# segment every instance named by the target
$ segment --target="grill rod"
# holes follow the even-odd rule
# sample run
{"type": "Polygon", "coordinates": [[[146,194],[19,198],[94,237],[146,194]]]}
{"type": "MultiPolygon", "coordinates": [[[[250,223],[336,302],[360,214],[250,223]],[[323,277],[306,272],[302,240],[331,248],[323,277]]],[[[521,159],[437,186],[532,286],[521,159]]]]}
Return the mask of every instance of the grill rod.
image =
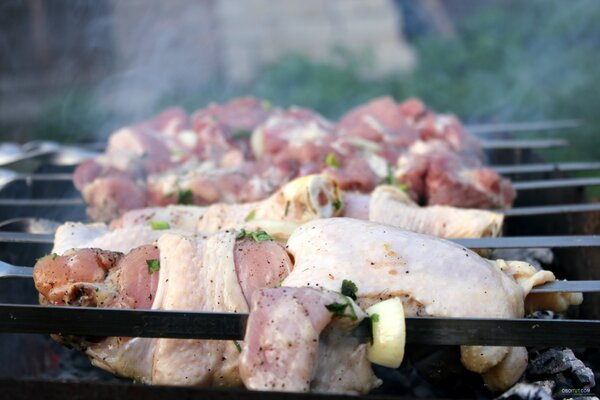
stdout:
{"type": "Polygon", "coordinates": [[[527,132],[553,130],[578,128],[584,125],[584,122],[580,120],[571,119],[567,120],[543,121],[507,123],[472,124],[465,127],[468,132],[475,135],[481,135],[495,133],[506,133],[527,132]]]}
{"type": "MultiPolygon", "coordinates": [[[[544,236],[502,237],[472,238],[448,239],[448,240],[471,249],[494,249],[529,248],[569,248],[600,247],[600,235],[566,235],[562,236],[544,236]]],[[[29,243],[54,244],[54,233],[42,234],[4,231],[0,231],[0,242],[9,243],[29,243]]]]}
{"type": "Polygon", "coordinates": [[[553,179],[545,180],[523,181],[512,182],[513,188],[518,191],[528,190],[549,189],[570,187],[574,187],[595,186],[600,185],[600,178],[568,178],[564,179],[553,179]]]}
{"type": "MultiPolygon", "coordinates": [[[[248,316],[240,313],[216,313],[185,311],[131,310],[79,307],[59,307],[0,304],[0,331],[16,333],[51,333],[67,335],[149,337],[183,338],[225,340],[243,340],[248,316]]],[[[600,320],[549,320],[527,319],[406,317],[406,342],[413,344],[517,346],[573,346],[600,347],[600,320]]],[[[358,336],[369,338],[368,322],[359,327],[358,336]]]]}
{"type": "MultiPolygon", "coordinates": [[[[596,292],[600,292],[600,281],[596,280],[576,281],[572,280],[566,281],[561,280],[547,283],[533,288],[530,293],[545,293],[568,292],[584,292],[589,293],[596,292]]],[[[0,278],[20,278],[33,279],[33,267],[16,266],[0,261],[0,278]]]]}
{"type": "Polygon", "coordinates": [[[547,163],[525,164],[503,165],[493,165],[488,167],[494,169],[497,173],[506,175],[510,174],[531,173],[563,172],[570,172],[585,171],[600,170],[600,162],[568,162],[564,163],[547,163]]]}
{"type": "MultiPolygon", "coordinates": [[[[507,175],[511,174],[532,173],[563,172],[572,172],[600,170],[600,162],[591,162],[575,162],[553,163],[520,164],[508,165],[492,165],[488,167],[494,169],[497,173],[507,175]]],[[[34,173],[26,174],[16,173],[10,170],[0,170],[0,185],[5,184],[9,182],[22,180],[27,181],[72,181],[73,173],[34,173]]]]}

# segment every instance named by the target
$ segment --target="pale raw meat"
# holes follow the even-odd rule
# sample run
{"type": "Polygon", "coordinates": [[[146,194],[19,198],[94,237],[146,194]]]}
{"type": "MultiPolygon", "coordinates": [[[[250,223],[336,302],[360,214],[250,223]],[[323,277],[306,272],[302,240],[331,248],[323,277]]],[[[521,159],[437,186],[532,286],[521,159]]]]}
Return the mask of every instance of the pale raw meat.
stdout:
{"type": "MultiPolygon", "coordinates": [[[[247,312],[249,299],[260,288],[277,285],[291,270],[291,261],[282,246],[274,242],[256,242],[250,238],[236,241],[237,231],[227,231],[208,237],[168,233],[161,236],[156,246],[143,246],[125,254],[92,249],[74,250],[63,256],[49,255],[39,261],[34,270],[34,280],[44,303],[124,308],[147,308],[169,310],[191,310],[233,312],[247,312]],[[160,261],[159,271],[150,271],[147,263],[151,260],[160,261]]],[[[237,365],[239,353],[232,341],[213,341],[135,338],[112,338],[91,342],[71,337],[59,339],[71,345],[84,349],[94,364],[115,374],[130,377],[146,383],[189,385],[241,386],[237,365]]]]}
{"type": "Polygon", "coordinates": [[[139,246],[153,243],[166,231],[154,230],[146,225],[134,226],[109,230],[105,224],[98,223],[92,224],[75,223],[69,222],[59,226],[55,234],[55,240],[52,252],[58,254],[63,254],[71,249],[78,248],[96,248],[125,253],[139,246]]]}
{"type": "Polygon", "coordinates": [[[384,223],[414,232],[427,234],[443,238],[467,238],[492,237],[498,236],[502,230],[503,215],[495,212],[473,209],[464,209],[447,206],[430,206],[420,207],[412,201],[408,195],[400,189],[390,186],[380,186],[370,195],[369,212],[369,221],[384,223]]]}
{"type": "Polygon", "coordinates": [[[334,393],[366,393],[380,385],[381,381],[375,377],[366,358],[366,344],[359,344],[357,340],[335,331],[339,330],[347,332],[358,325],[365,315],[354,303],[350,302],[357,317],[354,321],[349,318],[332,318],[332,313],[325,307],[330,304],[348,301],[346,297],[336,292],[307,288],[281,288],[279,289],[264,289],[257,292],[253,298],[252,309],[248,322],[240,364],[240,374],[245,385],[248,389],[302,392],[312,391],[334,393]],[[336,337],[320,341],[320,335],[328,325],[331,325],[326,335],[336,337]],[[340,350],[336,357],[330,353],[340,350]],[[350,356],[342,361],[338,357],[350,356]],[[329,379],[337,375],[338,379],[329,379]]]}
{"type": "Polygon", "coordinates": [[[492,170],[483,167],[480,159],[476,156],[456,153],[447,142],[436,140],[427,142],[417,141],[408,149],[407,153],[398,158],[395,178],[408,186],[409,193],[416,202],[423,205],[447,205],[466,208],[505,208],[511,205],[516,195],[509,181],[502,178],[492,170]]]}
{"type": "MultiPolygon", "coordinates": [[[[294,270],[283,282],[284,286],[302,287],[307,286],[338,290],[345,278],[358,285],[357,302],[362,308],[393,296],[402,298],[407,316],[478,317],[512,318],[524,316],[524,299],[527,292],[516,280],[501,271],[499,266],[456,244],[428,236],[406,231],[390,226],[344,218],[311,221],[299,227],[289,239],[287,248],[295,260],[294,270]]],[[[462,363],[469,369],[481,373],[488,372],[509,354],[509,347],[462,346],[462,363]]],[[[494,369],[496,374],[505,375],[502,367],[494,369]]]]}

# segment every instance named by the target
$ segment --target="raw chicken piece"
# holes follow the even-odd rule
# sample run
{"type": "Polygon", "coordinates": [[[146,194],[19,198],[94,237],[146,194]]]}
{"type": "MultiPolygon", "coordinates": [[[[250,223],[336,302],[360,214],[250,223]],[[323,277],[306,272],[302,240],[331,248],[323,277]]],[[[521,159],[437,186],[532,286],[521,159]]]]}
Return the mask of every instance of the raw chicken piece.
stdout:
{"type": "Polygon", "coordinates": [[[315,218],[327,218],[339,215],[342,206],[338,185],[335,180],[326,174],[305,176],[294,180],[288,183],[267,199],[256,202],[241,204],[229,204],[221,203],[206,207],[190,206],[169,206],[165,208],[155,207],[132,211],[125,214],[119,219],[113,222],[112,227],[126,227],[138,225],[148,225],[149,221],[162,221],[168,223],[171,228],[209,233],[232,228],[244,228],[248,230],[266,230],[269,234],[286,240],[289,235],[299,224],[315,218]]]}
{"type": "Polygon", "coordinates": [[[366,356],[366,344],[362,344],[355,338],[350,336],[349,332],[358,325],[366,315],[351,300],[336,292],[307,288],[281,288],[277,289],[264,289],[256,292],[253,299],[240,362],[240,376],[248,389],[305,392],[311,391],[333,393],[366,393],[382,383],[375,377],[366,356]],[[348,302],[356,318],[334,318],[327,305],[348,302]]]}
{"type": "Polygon", "coordinates": [[[495,212],[473,209],[463,209],[447,206],[430,206],[420,207],[401,189],[391,186],[378,186],[370,196],[369,211],[369,221],[384,223],[415,232],[427,234],[443,238],[473,238],[498,236],[502,230],[503,215],[495,212]]]}
{"type": "Polygon", "coordinates": [[[117,252],[126,253],[135,248],[143,245],[152,244],[166,231],[162,230],[154,230],[150,227],[146,225],[128,227],[109,230],[106,225],[101,223],[87,224],[75,222],[68,222],[59,226],[55,234],[54,246],[52,252],[58,254],[65,254],[69,249],[80,248],[95,248],[117,252]]]}
{"type": "Polygon", "coordinates": [[[411,200],[404,190],[394,186],[380,185],[370,195],[358,193],[346,192],[342,194],[344,208],[342,216],[387,224],[411,231],[444,238],[463,238],[494,237],[499,235],[502,230],[503,215],[495,212],[473,209],[464,209],[447,206],[419,206],[411,200]]]}
{"type": "Polygon", "coordinates": [[[267,199],[260,202],[234,205],[224,204],[216,204],[207,208],[205,213],[197,225],[198,231],[212,232],[224,229],[238,228],[243,227],[250,230],[262,229],[279,237],[286,239],[298,224],[317,218],[327,218],[339,215],[342,206],[339,189],[336,181],[326,175],[309,175],[295,180],[287,184],[280,190],[267,199]]]}
{"type": "MultiPolygon", "coordinates": [[[[272,241],[257,242],[251,239],[236,240],[237,231],[225,231],[207,238],[169,233],[162,235],[155,246],[143,246],[126,254],[90,249],[73,250],[62,256],[50,255],[39,260],[34,270],[34,279],[43,303],[125,308],[147,308],[169,310],[193,310],[231,312],[247,312],[250,298],[257,289],[276,286],[291,270],[291,261],[282,246],[272,241]],[[157,268],[151,270],[147,261],[152,261],[157,268]]],[[[115,374],[155,384],[240,386],[238,367],[239,352],[232,341],[212,341],[113,337],[91,343],[82,338],[61,338],[61,340],[84,350],[95,365],[115,374]]]]}
{"type": "Polygon", "coordinates": [[[129,211],[119,218],[110,223],[111,228],[119,228],[137,226],[142,225],[147,226],[153,221],[159,221],[167,223],[170,228],[190,231],[194,231],[198,223],[198,220],[206,213],[206,207],[181,205],[170,205],[166,207],[152,207],[129,211]]]}
{"type": "MultiPolygon", "coordinates": [[[[284,286],[302,287],[306,286],[337,290],[346,278],[358,285],[357,302],[363,308],[392,296],[403,298],[406,316],[479,317],[510,318],[523,316],[526,291],[512,277],[502,272],[499,266],[456,244],[428,236],[401,230],[395,227],[345,218],[310,221],[297,229],[288,241],[287,249],[295,260],[294,270],[283,282],[284,286]]],[[[494,381],[494,375],[505,376],[506,372],[502,366],[526,365],[515,360],[501,364],[508,354],[517,357],[509,347],[462,346],[462,363],[469,369],[481,373],[487,373],[486,380],[494,381]]],[[[514,384],[502,379],[496,381],[514,384]]],[[[514,371],[513,377],[521,374],[514,371]]]]}

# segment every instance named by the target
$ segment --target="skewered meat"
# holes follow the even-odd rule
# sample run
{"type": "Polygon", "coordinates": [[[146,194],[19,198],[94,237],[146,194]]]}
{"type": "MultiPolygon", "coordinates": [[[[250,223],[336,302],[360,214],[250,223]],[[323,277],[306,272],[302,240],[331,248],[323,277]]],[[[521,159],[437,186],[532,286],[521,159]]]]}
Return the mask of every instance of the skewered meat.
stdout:
{"type": "Polygon", "coordinates": [[[426,142],[419,141],[414,143],[405,154],[399,157],[397,162],[396,179],[407,185],[412,198],[420,204],[435,205],[449,205],[459,207],[481,208],[510,207],[516,195],[514,190],[508,181],[499,177],[493,170],[483,167],[480,159],[471,155],[464,155],[457,153],[445,142],[437,140],[426,142]]]}
{"type": "Polygon", "coordinates": [[[420,207],[401,189],[391,186],[378,186],[370,196],[358,194],[344,194],[344,216],[362,219],[367,219],[374,222],[384,223],[415,232],[427,234],[443,238],[471,238],[497,236],[502,230],[503,215],[496,212],[472,209],[464,209],[446,206],[432,206],[420,207]]]}
{"type": "Polygon", "coordinates": [[[366,345],[350,335],[350,331],[358,325],[366,315],[353,302],[349,302],[356,318],[334,318],[326,306],[337,303],[346,303],[347,298],[339,293],[330,291],[308,288],[261,289],[254,295],[240,362],[240,375],[246,387],[250,389],[305,392],[310,391],[336,393],[366,393],[382,383],[376,378],[366,357],[366,345]]]}
{"type": "MultiPolygon", "coordinates": [[[[488,261],[453,243],[379,224],[345,218],[331,218],[312,221],[300,226],[288,240],[287,250],[293,258],[275,241],[257,242],[248,238],[236,241],[237,231],[226,231],[209,236],[167,233],[158,238],[157,245],[134,249],[128,255],[97,250],[83,249],[45,257],[36,264],[34,279],[45,303],[124,307],[151,307],[155,309],[247,312],[250,304],[255,304],[256,313],[247,333],[242,369],[238,370],[239,355],[233,344],[225,342],[112,338],[96,343],[80,342],[95,364],[116,374],[133,377],[148,383],[238,385],[243,381],[249,387],[264,389],[265,383],[279,390],[284,383],[291,389],[305,389],[363,392],[379,384],[364,362],[364,347],[338,329],[337,322],[325,330],[317,357],[314,343],[302,353],[289,352],[285,346],[296,338],[300,344],[319,336],[331,317],[313,306],[341,295],[307,289],[314,288],[338,291],[344,278],[357,284],[357,304],[364,308],[392,296],[401,298],[408,316],[421,315],[455,317],[522,317],[526,295],[534,285],[554,280],[553,274],[519,262],[488,261]],[[339,387],[325,381],[324,365],[340,358],[332,355],[333,347],[352,358],[339,387]],[[287,377],[281,381],[276,368],[278,355],[284,361],[295,360],[300,364],[288,363],[287,377]],[[157,284],[153,284],[148,257],[156,258],[158,252],[160,260],[157,284]],[[275,357],[258,369],[255,364],[271,354],[275,357]],[[277,286],[282,281],[283,288],[271,293],[260,289],[277,286]],[[308,371],[321,371],[314,380],[306,378],[308,371]],[[300,336],[288,337],[280,333],[289,331],[300,336]],[[265,352],[264,343],[274,353],[265,352]],[[265,312],[272,318],[265,320],[265,312]]],[[[472,346],[462,346],[462,363],[470,370],[481,373],[488,386],[493,389],[505,388],[518,380],[526,363],[526,353],[520,348],[472,346]]],[[[553,305],[547,302],[543,305],[561,309],[581,302],[581,294],[558,294],[553,305]]]]}
{"type": "MultiPolygon", "coordinates": [[[[400,230],[390,226],[343,218],[313,221],[300,226],[288,240],[287,248],[295,260],[294,270],[283,282],[284,286],[300,287],[309,286],[337,290],[346,278],[358,285],[357,302],[363,308],[376,302],[393,296],[402,298],[407,316],[479,317],[511,318],[524,316],[524,300],[532,285],[555,279],[550,271],[537,272],[532,266],[528,271],[520,264],[490,262],[458,245],[427,236],[400,230]],[[514,279],[521,271],[523,276],[514,279]]],[[[462,346],[461,351],[463,365],[472,371],[482,373],[486,382],[494,389],[501,389],[513,384],[520,376],[526,365],[526,353],[518,348],[470,346],[462,346]]],[[[581,294],[568,297],[566,302],[576,304],[581,302],[581,294]]]]}
{"type": "MultiPolygon", "coordinates": [[[[123,308],[147,308],[167,310],[193,310],[239,312],[247,312],[251,296],[258,289],[275,286],[291,270],[291,261],[282,246],[272,241],[257,242],[251,239],[236,240],[237,232],[227,231],[205,238],[167,233],[159,239],[156,246],[143,246],[126,254],[90,249],[73,250],[62,256],[50,255],[39,260],[34,270],[35,282],[44,302],[57,305],[65,304],[123,308]]],[[[164,384],[237,386],[241,384],[237,367],[239,354],[234,343],[226,341],[214,341],[135,338],[107,338],[100,341],[88,342],[83,339],[62,338],[86,351],[95,365],[116,374],[133,378],[149,383],[164,384]]]]}
{"type": "Polygon", "coordinates": [[[190,120],[181,109],[169,109],[151,120],[117,131],[111,136],[106,153],[95,160],[83,163],[74,174],[75,183],[89,206],[88,213],[94,220],[108,221],[131,209],[179,203],[208,205],[217,202],[248,202],[266,198],[285,183],[298,176],[323,172],[336,178],[341,188],[368,193],[385,178],[392,181],[397,178],[410,185],[411,196],[419,203],[491,208],[509,206],[515,196],[510,184],[490,170],[482,168],[482,155],[476,140],[469,136],[455,117],[435,115],[416,99],[398,105],[390,98],[377,99],[350,112],[336,125],[311,110],[293,107],[288,110],[272,109],[256,99],[244,98],[222,105],[212,105],[196,112],[190,120]],[[128,185],[135,194],[127,197],[120,193],[128,185]],[[389,173],[397,163],[399,170],[395,176],[389,173]],[[423,144],[434,149],[423,153],[423,144]]]}
{"type": "Polygon", "coordinates": [[[164,221],[172,228],[205,232],[214,232],[220,229],[241,228],[252,230],[263,229],[272,235],[286,239],[297,224],[316,218],[326,218],[339,215],[393,225],[408,230],[448,238],[459,238],[497,236],[501,231],[503,218],[501,214],[489,211],[441,206],[418,207],[403,190],[392,186],[379,186],[370,195],[344,191],[340,197],[336,181],[326,174],[305,176],[292,181],[266,200],[239,205],[217,204],[207,207],[181,206],[169,206],[165,208],[152,208],[130,211],[111,224],[112,227],[124,227],[138,225],[147,225],[150,220],[164,221]]]}

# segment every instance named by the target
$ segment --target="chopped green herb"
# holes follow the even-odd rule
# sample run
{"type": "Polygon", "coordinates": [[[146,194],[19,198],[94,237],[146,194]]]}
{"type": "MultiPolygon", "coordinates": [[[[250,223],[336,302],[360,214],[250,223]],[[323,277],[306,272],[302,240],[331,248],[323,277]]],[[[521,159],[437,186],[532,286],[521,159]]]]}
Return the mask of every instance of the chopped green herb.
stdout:
{"type": "Polygon", "coordinates": [[[393,169],[389,164],[387,167],[387,175],[383,182],[385,184],[390,185],[394,185],[395,181],[394,175],[393,173],[393,169]]]}
{"type": "Polygon", "coordinates": [[[170,229],[170,226],[168,222],[164,221],[149,221],[149,223],[150,227],[154,230],[163,230],[170,229]]]}
{"type": "Polygon", "coordinates": [[[249,139],[252,133],[251,131],[244,129],[237,129],[233,134],[233,139],[236,140],[243,139],[249,139]]]}
{"type": "Polygon", "coordinates": [[[262,230],[255,232],[249,232],[244,229],[241,229],[239,234],[237,235],[236,239],[242,239],[247,237],[251,237],[253,239],[257,242],[266,241],[270,241],[274,239],[269,235],[269,234],[262,230]]]}
{"type": "Polygon", "coordinates": [[[371,315],[370,318],[372,322],[379,322],[379,315],[375,313],[371,315]]]}
{"type": "Polygon", "coordinates": [[[354,321],[358,318],[354,309],[350,302],[352,301],[347,297],[345,297],[347,303],[333,303],[325,306],[329,311],[333,313],[334,317],[342,318],[343,317],[347,317],[354,321]],[[346,314],[345,311],[349,306],[350,314],[346,314]]]}
{"type": "Polygon", "coordinates": [[[332,312],[335,317],[342,317],[346,316],[344,312],[348,305],[348,303],[344,304],[345,303],[333,303],[325,306],[331,312],[332,312]]]}
{"type": "Polygon", "coordinates": [[[285,207],[284,217],[285,216],[287,216],[289,212],[290,204],[291,204],[290,201],[287,201],[285,207]]]}
{"type": "Polygon", "coordinates": [[[277,288],[278,286],[278,288],[282,286],[283,279],[279,280],[276,286],[277,288]]]}
{"type": "Polygon", "coordinates": [[[405,183],[401,183],[397,185],[399,189],[405,192],[406,193],[407,193],[409,189],[409,185],[405,183]]]}
{"type": "Polygon", "coordinates": [[[151,274],[160,270],[160,263],[158,259],[148,259],[150,260],[146,260],[146,261],[148,268],[148,273],[151,274]]]}
{"type": "Polygon", "coordinates": [[[337,199],[332,202],[332,206],[334,207],[336,211],[339,211],[342,207],[342,203],[341,199],[337,199]]]}
{"type": "Polygon", "coordinates": [[[247,222],[248,222],[255,218],[256,212],[256,210],[252,210],[245,218],[244,221],[247,222]]]}
{"type": "Polygon", "coordinates": [[[57,253],[52,253],[51,255],[51,259],[54,261],[57,257],[57,253]]]}
{"type": "Polygon", "coordinates": [[[191,190],[190,189],[182,190],[180,189],[177,194],[177,204],[188,205],[193,203],[193,194],[191,190]]]}
{"type": "Polygon", "coordinates": [[[341,289],[341,293],[346,296],[352,299],[353,300],[357,300],[356,293],[358,289],[356,285],[353,281],[344,279],[342,283],[341,289]]]}
{"type": "Polygon", "coordinates": [[[272,103],[268,100],[263,100],[261,103],[262,108],[267,111],[273,108],[272,103]]]}
{"type": "Polygon", "coordinates": [[[337,159],[335,153],[331,152],[326,156],[325,161],[326,165],[330,167],[335,168],[337,169],[341,167],[341,165],[339,161],[337,159]]]}
{"type": "Polygon", "coordinates": [[[242,351],[242,350],[241,346],[237,340],[233,340],[233,342],[238,352],[241,353],[242,351]]]}

